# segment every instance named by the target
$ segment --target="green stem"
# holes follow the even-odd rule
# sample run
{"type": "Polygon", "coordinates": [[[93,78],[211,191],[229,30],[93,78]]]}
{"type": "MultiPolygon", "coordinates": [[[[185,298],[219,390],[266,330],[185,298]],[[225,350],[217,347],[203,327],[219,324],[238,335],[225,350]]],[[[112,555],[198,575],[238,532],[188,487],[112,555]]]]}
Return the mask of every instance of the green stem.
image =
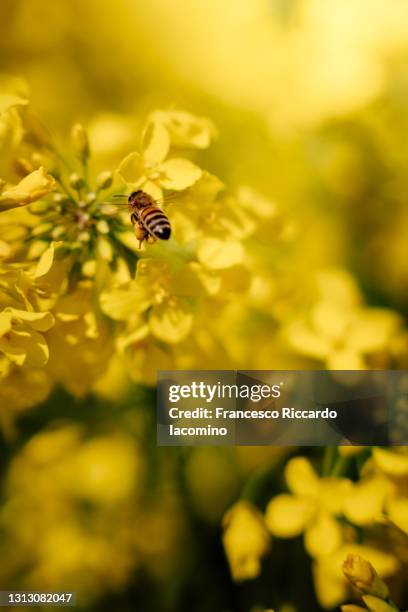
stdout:
{"type": "Polygon", "coordinates": [[[338,457],[333,467],[331,472],[331,476],[338,477],[344,474],[349,464],[350,458],[341,456],[338,456],[338,457]]]}
{"type": "Polygon", "coordinates": [[[325,477],[330,475],[337,456],[337,447],[333,446],[327,446],[325,449],[324,458],[323,456],[322,476],[325,477]]]}

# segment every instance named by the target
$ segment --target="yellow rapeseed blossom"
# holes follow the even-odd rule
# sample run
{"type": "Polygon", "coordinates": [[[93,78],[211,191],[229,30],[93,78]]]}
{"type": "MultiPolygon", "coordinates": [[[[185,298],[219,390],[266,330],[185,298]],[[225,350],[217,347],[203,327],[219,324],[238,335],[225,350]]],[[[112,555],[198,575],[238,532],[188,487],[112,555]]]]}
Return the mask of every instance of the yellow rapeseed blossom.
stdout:
{"type": "Polygon", "coordinates": [[[273,498],[267,506],[265,519],[268,527],[272,534],[278,537],[288,538],[297,536],[304,532],[305,547],[312,557],[319,558],[332,554],[343,544],[343,530],[337,519],[342,513],[343,503],[351,488],[351,482],[344,478],[331,477],[319,478],[308,460],[302,457],[296,457],[288,462],[285,470],[285,474],[290,494],[281,494],[273,498]]]}
{"type": "Polygon", "coordinates": [[[291,347],[300,353],[325,363],[327,369],[340,370],[364,369],[369,363],[368,359],[386,348],[401,329],[402,321],[398,314],[388,309],[367,307],[361,304],[361,298],[351,277],[341,270],[331,270],[320,273],[317,285],[318,292],[316,302],[304,318],[299,318],[289,325],[287,332],[288,341],[291,347]]]}
{"type": "Polygon", "coordinates": [[[204,117],[198,117],[185,111],[170,109],[172,110],[158,110],[153,112],[149,118],[152,123],[161,123],[168,131],[170,135],[173,147],[187,148],[194,147],[200,149],[207,149],[216,135],[216,130],[214,124],[208,119],[204,117]]]}
{"type": "Polygon", "coordinates": [[[154,122],[147,126],[145,137],[146,142],[142,154],[135,152],[129,154],[121,163],[118,169],[118,174],[130,189],[141,188],[156,199],[162,199],[163,189],[175,190],[177,191],[185,189],[190,186],[199,179],[202,173],[201,169],[187,159],[181,158],[172,158],[166,159],[170,151],[171,139],[168,131],[161,122],[154,122]]]}
{"type": "Polygon", "coordinates": [[[252,579],[259,575],[261,567],[261,559],[268,553],[270,546],[270,538],[261,513],[251,504],[245,501],[239,501],[226,514],[223,521],[224,531],[223,538],[223,542],[233,578],[238,581],[252,579]]]}

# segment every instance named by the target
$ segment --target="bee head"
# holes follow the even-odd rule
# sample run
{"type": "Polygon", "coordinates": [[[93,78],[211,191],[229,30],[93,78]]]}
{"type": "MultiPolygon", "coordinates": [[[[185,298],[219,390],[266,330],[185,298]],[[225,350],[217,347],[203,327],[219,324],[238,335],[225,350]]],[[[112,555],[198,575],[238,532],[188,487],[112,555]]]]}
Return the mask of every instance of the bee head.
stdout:
{"type": "Polygon", "coordinates": [[[141,197],[139,196],[143,194],[143,192],[142,190],[138,190],[133,192],[129,195],[128,200],[129,203],[133,202],[136,198],[141,197]]]}

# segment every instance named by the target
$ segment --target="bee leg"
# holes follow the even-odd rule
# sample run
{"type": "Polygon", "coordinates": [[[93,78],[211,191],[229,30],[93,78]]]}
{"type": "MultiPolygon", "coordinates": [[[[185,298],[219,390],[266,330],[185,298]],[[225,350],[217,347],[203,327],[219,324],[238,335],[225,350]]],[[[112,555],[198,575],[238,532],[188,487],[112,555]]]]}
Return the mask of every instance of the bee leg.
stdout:
{"type": "Polygon", "coordinates": [[[146,238],[147,238],[148,234],[142,224],[138,223],[134,223],[134,229],[135,235],[137,239],[139,242],[139,249],[141,248],[142,244],[146,238]]]}
{"type": "Polygon", "coordinates": [[[148,235],[147,240],[148,244],[154,244],[157,240],[154,236],[150,235],[148,235]]]}

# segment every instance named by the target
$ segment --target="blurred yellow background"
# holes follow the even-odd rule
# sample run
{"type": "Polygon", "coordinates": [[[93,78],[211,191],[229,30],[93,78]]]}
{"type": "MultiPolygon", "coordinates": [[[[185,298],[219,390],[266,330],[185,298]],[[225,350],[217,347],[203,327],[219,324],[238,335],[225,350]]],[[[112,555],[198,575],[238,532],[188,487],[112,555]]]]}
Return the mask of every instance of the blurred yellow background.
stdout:
{"type": "Polygon", "coordinates": [[[207,612],[316,611],[335,607],[350,598],[340,565],[349,551],[368,557],[384,577],[392,577],[393,593],[401,606],[408,606],[406,583],[408,513],[407,458],[404,450],[378,452],[368,449],[347,459],[329,449],[217,448],[157,449],[155,440],[154,383],[157,368],[344,369],[407,367],[408,257],[408,146],[408,4],[401,0],[118,0],[2,0],[0,7],[0,209],[0,417],[2,429],[2,508],[0,518],[0,589],[77,590],[80,609],[207,612]],[[175,239],[164,245],[137,247],[127,215],[99,208],[115,192],[125,193],[135,185],[179,192],[179,200],[166,207],[175,239]],[[307,523],[289,527],[267,503],[286,488],[297,501],[306,499],[315,521],[323,527],[311,546],[307,523]],[[342,505],[316,511],[316,496],[329,489],[342,505]],[[154,127],[149,146],[141,137],[146,125],[154,127]],[[307,494],[296,485],[304,480],[312,483],[307,494]],[[319,547],[334,534],[335,548],[319,547]],[[376,507],[378,515],[363,513],[363,507],[376,507]],[[309,459],[322,479],[318,486],[309,459]],[[349,499],[363,500],[356,510],[349,499]]]}

